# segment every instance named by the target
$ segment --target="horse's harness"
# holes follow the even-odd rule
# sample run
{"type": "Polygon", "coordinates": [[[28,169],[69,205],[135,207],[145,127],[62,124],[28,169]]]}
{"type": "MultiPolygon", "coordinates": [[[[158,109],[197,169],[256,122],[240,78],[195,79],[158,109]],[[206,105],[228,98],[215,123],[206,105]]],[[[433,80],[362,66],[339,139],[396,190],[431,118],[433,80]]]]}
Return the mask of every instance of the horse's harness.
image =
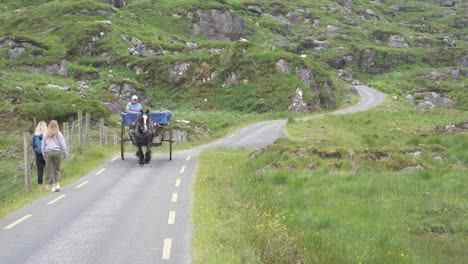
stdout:
{"type": "Polygon", "coordinates": [[[143,145],[150,144],[152,141],[154,136],[157,136],[158,131],[156,122],[154,122],[148,115],[144,114],[139,116],[136,120],[131,123],[130,128],[129,134],[132,141],[134,145],[143,145]]]}

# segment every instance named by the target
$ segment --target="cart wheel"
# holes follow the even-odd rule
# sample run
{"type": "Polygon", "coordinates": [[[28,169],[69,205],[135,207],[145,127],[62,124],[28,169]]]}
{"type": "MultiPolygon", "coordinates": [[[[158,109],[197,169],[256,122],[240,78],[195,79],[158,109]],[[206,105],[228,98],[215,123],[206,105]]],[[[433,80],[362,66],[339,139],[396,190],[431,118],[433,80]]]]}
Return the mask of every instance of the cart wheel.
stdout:
{"type": "Polygon", "coordinates": [[[169,159],[172,160],[172,150],[173,138],[172,127],[172,123],[170,123],[169,136],[170,134],[169,139],[169,148],[170,146],[169,155],[169,159]]]}
{"type": "Polygon", "coordinates": [[[121,131],[121,159],[123,160],[125,159],[124,155],[125,151],[125,126],[123,121],[122,120],[121,131]]]}

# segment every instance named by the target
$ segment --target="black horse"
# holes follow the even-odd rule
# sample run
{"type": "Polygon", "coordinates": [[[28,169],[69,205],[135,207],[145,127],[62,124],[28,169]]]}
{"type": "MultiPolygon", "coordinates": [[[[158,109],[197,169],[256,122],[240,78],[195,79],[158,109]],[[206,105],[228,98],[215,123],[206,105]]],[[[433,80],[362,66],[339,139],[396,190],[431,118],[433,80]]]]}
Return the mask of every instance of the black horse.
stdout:
{"type": "Polygon", "coordinates": [[[148,116],[149,110],[144,111],[142,109],[141,112],[137,119],[131,124],[129,133],[132,140],[133,144],[139,148],[136,154],[139,159],[139,164],[144,165],[142,164],[148,163],[151,159],[151,144],[153,139],[157,132],[155,122],[148,116]],[[146,146],[146,152],[147,153],[143,154],[142,146],[146,146]]]}

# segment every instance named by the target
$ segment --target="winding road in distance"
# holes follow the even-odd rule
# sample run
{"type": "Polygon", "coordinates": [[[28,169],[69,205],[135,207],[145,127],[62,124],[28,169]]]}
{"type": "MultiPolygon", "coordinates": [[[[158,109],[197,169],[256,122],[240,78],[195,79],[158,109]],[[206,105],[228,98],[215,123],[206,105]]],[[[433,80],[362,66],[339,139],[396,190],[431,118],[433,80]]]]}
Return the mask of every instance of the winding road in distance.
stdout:
{"type": "MultiPolygon", "coordinates": [[[[85,176],[75,182],[64,187],[61,192],[52,193],[13,213],[0,220],[0,264],[51,264],[55,263],[108,264],[191,263],[190,249],[192,230],[190,214],[192,182],[196,167],[196,159],[201,151],[217,147],[248,148],[259,148],[270,144],[280,137],[284,137],[283,129],[287,120],[274,120],[255,124],[244,128],[226,137],[203,146],[173,153],[173,160],[169,161],[168,154],[156,154],[149,165],[140,166],[134,154],[126,153],[126,160],[121,160],[119,155],[115,155],[85,176]]],[[[352,107],[334,112],[329,114],[346,114],[366,110],[382,102],[385,98],[383,94],[365,86],[357,86],[362,101],[352,107]]]]}

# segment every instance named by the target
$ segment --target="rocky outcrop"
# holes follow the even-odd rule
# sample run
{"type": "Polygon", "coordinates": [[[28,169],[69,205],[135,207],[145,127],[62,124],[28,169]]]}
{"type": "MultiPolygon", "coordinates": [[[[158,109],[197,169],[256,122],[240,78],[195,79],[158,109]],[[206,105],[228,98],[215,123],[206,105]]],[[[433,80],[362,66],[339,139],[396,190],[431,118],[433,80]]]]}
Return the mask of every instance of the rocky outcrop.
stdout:
{"type": "Polygon", "coordinates": [[[465,131],[466,130],[468,130],[468,120],[465,120],[459,123],[453,123],[445,124],[442,129],[442,133],[445,134],[453,134],[465,131]]]}
{"type": "Polygon", "coordinates": [[[64,59],[60,64],[54,63],[43,66],[41,66],[33,64],[24,64],[22,67],[27,70],[32,72],[39,73],[45,73],[53,75],[69,77],[69,73],[66,62],[64,59]]]}
{"type": "Polygon", "coordinates": [[[161,55],[165,55],[166,53],[161,47],[157,47],[149,48],[140,40],[136,38],[130,38],[130,39],[126,36],[122,34],[120,35],[123,40],[129,44],[129,46],[128,51],[130,55],[144,57],[151,57],[161,55]]]}
{"type": "Polygon", "coordinates": [[[192,35],[196,36],[201,35],[213,40],[234,41],[238,40],[242,38],[249,39],[249,35],[245,33],[245,23],[243,19],[235,14],[234,11],[213,9],[205,10],[198,9],[187,14],[189,21],[189,25],[192,35]]]}
{"type": "Polygon", "coordinates": [[[389,53],[385,51],[379,51],[375,49],[371,48],[367,48],[361,53],[359,62],[361,69],[365,72],[373,74],[378,74],[385,73],[390,71],[400,64],[412,64],[416,63],[416,58],[411,55],[403,54],[389,53]]]}
{"type": "Polygon", "coordinates": [[[407,95],[405,98],[406,101],[414,107],[419,110],[425,111],[428,110],[432,109],[436,107],[451,108],[452,106],[448,98],[442,96],[437,93],[433,92],[424,92],[420,93],[416,93],[413,95],[407,95]]]}
{"type": "Polygon", "coordinates": [[[336,0],[336,2],[340,5],[349,9],[353,8],[352,7],[352,0],[336,0]]]}
{"type": "Polygon", "coordinates": [[[317,110],[321,110],[320,101],[320,92],[314,80],[314,71],[310,69],[306,68],[296,67],[296,72],[298,75],[300,80],[316,95],[312,101],[308,102],[309,107],[307,108],[312,111],[317,110]]]}
{"type": "Polygon", "coordinates": [[[391,35],[388,39],[388,44],[390,47],[401,48],[409,48],[409,46],[407,42],[406,41],[403,36],[399,35],[391,35]]]}
{"type": "Polygon", "coordinates": [[[119,102],[103,102],[103,104],[108,111],[109,112],[112,114],[116,114],[121,112],[125,110],[124,108],[126,107],[122,106],[119,102]]]}
{"type": "Polygon", "coordinates": [[[239,74],[238,74],[235,72],[229,72],[228,74],[227,72],[222,83],[222,87],[226,87],[231,85],[232,84],[237,84],[239,81],[239,74]]]}
{"type": "Polygon", "coordinates": [[[32,59],[42,57],[42,47],[38,46],[37,44],[27,40],[14,38],[1,39],[0,37],[0,49],[4,48],[8,48],[7,54],[7,58],[13,60],[17,60],[22,56],[28,53],[29,49],[30,51],[28,55],[28,58],[32,59]]]}
{"type": "Polygon", "coordinates": [[[189,68],[192,63],[190,62],[186,62],[184,63],[183,63],[176,65],[169,70],[169,74],[171,78],[175,78],[178,79],[185,75],[185,74],[189,68]]]}
{"type": "Polygon", "coordinates": [[[462,56],[464,57],[457,58],[455,62],[457,66],[462,67],[468,67],[468,54],[466,55],[462,56]]]}
{"type": "Polygon", "coordinates": [[[276,64],[276,68],[279,72],[290,73],[290,68],[289,64],[286,60],[282,59],[280,59],[276,64]]]}
{"type": "Polygon", "coordinates": [[[121,7],[125,6],[126,5],[131,1],[129,0],[96,0],[97,2],[101,2],[106,3],[118,8],[121,7]]]}
{"type": "Polygon", "coordinates": [[[115,96],[118,100],[122,100],[129,101],[132,96],[133,95],[137,95],[139,99],[139,101],[142,105],[144,107],[151,107],[153,106],[153,102],[151,101],[149,97],[143,89],[139,88],[134,84],[130,82],[124,81],[125,82],[116,83],[112,83],[109,88],[109,92],[115,96]]]}
{"type": "Polygon", "coordinates": [[[295,95],[292,101],[292,102],[288,108],[287,111],[292,112],[302,112],[302,113],[310,111],[309,110],[307,104],[304,100],[303,97],[303,91],[302,89],[298,87],[296,90],[295,95]]]}

